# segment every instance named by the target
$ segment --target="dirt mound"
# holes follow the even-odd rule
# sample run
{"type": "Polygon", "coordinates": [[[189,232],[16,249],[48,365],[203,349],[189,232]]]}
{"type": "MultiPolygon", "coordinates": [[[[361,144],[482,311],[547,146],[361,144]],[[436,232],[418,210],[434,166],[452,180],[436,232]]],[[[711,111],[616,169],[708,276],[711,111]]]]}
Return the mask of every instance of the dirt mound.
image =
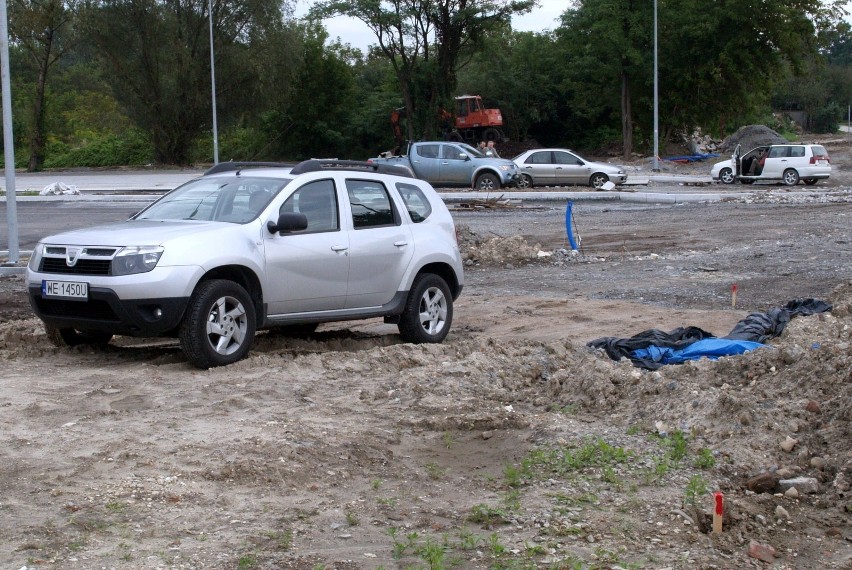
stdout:
{"type": "Polygon", "coordinates": [[[788,142],[785,138],[775,131],[763,125],[746,125],[737,130],[737,132],[724,139],[719,146],[719,151],[733,151],[738,144],[741,145],[744,152],[761,145],[782,144],[788,142]]]}

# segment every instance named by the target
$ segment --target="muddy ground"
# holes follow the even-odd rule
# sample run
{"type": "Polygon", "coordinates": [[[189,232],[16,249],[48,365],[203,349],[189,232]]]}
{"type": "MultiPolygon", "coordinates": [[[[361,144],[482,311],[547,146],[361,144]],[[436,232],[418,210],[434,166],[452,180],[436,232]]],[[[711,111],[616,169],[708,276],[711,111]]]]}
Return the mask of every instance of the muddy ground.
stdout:
{"type": "Polygon", "coordinates": [[[106,350],[54,348],[28,310],[20,278],[0,277],[0,423],[0,568],[325,568],[617,569],[852,568],[852,247],[852,200],[847,149],[834,149],[835,177],[817,189],[770,187],[717,204],[577,203],[574,224],[582,239],[576,254],[567,246],[563,205],[544,203],[503,210],[455,212],[469,266],[450,337],[440,346],[403,345],[393,327],[377,321],[321,327],[315,337],[301,341],[261,332],[250,358],[229,367],[202,371],[189,367],[174,342],[116,339],[106,350]],[[742,356],[666,366],[652,373],[586,348],[586,342],[604,336],[626,337],[651,328],[699,327],[722,336],[751,311],[763,312],[800,297],[831,301],[833,311],[794,319],[769,346],[742,356]],[[711,533],[714,490],[724,494],[723,532],[711,533]]]}

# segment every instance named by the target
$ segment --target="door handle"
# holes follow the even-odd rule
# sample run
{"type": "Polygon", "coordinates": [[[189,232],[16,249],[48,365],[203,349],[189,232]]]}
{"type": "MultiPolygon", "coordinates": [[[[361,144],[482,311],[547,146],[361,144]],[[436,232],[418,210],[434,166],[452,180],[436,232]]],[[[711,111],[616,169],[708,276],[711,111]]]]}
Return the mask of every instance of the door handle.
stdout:
{"type": "Polygon", "coordinates": [[[408,245],[408,242],[406,241],[401,241],[403,240],[394,242],[394,246],[399,247],[401,247],[400,248],[408,245]]]}
{"type": "Polygon", "coordinates": [[[333,245],[335,246],[331,246],[332,251],[338,252],[343,251],[349,250],[348,246],[340,245],[333,245]]]}

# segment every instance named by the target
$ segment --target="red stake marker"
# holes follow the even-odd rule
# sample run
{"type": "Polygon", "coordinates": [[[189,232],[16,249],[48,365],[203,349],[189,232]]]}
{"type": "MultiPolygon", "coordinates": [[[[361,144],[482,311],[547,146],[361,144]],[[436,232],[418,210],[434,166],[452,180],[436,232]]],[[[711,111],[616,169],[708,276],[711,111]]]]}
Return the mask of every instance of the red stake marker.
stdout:
{"type": "Polygon", "coordinates": [[[723,509],[724,498],[723,500],[723,494],[719,491],[713,493],[715,505],[713,515],[713,534],[720,534],[722,531],[723,509]]]}
{"type": "Polygon", "coordinates": [[[731,285],[731,302],[732,308],[736,308],[737,286],[736,282],[735,283],[731,285]]]}

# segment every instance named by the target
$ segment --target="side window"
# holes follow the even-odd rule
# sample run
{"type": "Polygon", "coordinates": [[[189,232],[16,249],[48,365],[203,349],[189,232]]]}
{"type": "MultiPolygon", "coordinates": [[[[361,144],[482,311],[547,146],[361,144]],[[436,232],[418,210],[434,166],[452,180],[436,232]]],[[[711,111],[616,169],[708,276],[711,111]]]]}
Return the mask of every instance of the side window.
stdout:
{"type": "Polygon", "coordinates": [[[554,164],[573,165],[581,165],[583,164],[580,159],[573,155],[569,153],[565,152],[554,152],[554,164]]]}
{"type": "Polygon", "coordinates": [[[334,184],[332,180],[319,180],[306,184],[297,190],[284,202],[279,211],[280,213],[291,212],[302,213],[307,217],[308,227],[303,233],[334,231],[339,230],[339,211],[334,184]]]}
{"type": "Polygon", "coordinates": [[[551,164],[551,151],[535,152],[526,160],[526,163],[535,164],[551,164]]]}
{"type": "Polygon", "coordinates": [[[789,147],[777,146],[775,147],[771,147],[768,158],[781,158],[787,156],[787,151],[789,147]]]}
{"type": "Polygon", "coordinates": [[[418,153],[421,157],[426,158],[437,159],[439,156],[439,145],[424,144],[426,145],[419,145],[417,148],[418,153]]]}
{"type": "Polygon", "coordinates": [[[461,150],[454,146],[448,145],[442,145],[443,153],[443,158],[450,160],[461,160],[461,150]]]}
{"type": "Polygon", "coordinates": [[[406,208],[411,219],[415,224],[424,221],[432,212],[431,204],[421,189],[415,185],[404,183],[397,183],[396,187],[406,205],[406,208]]]}
{"type": "Polygon", "coordinates": [[[398,225],[399,218],[389,197],[387,190],[381,182],[377,181],[346,179],[346,186],[352,211],[353,225],[356,230],[360,229],[383,226],[398,225]]]}
{"type": "Polygon", "coordinates": [[[792,146],[794,147],[790,147],[790,157],[804,157],[805,155],[805,147],[803,146],[792,146]]]}

